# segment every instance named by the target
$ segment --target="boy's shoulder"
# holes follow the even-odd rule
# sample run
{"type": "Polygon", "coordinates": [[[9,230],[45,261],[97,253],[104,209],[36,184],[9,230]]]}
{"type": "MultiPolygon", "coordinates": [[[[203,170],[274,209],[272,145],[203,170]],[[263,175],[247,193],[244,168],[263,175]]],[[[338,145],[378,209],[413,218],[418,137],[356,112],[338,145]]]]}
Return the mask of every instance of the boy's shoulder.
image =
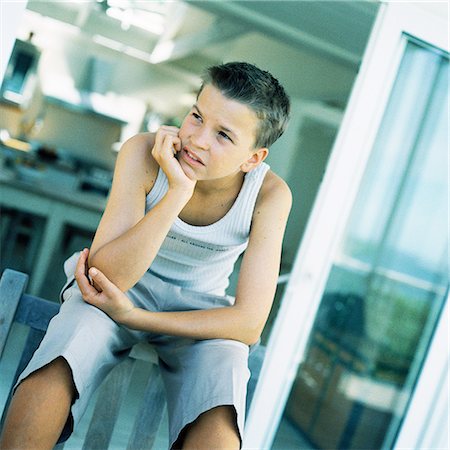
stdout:
{"type": "Polygon", "coordinates": [[[273,203],[280,203],[290,208],[292,201],[292,193],[287,183],[279,176],[271,170],[269,169],[266,174],[258,196],[256,206],[260,208],[263,207],[271,207],[273,203]]]}
{"type": "Polygon", "coordinates": [[[124,154],[125,159],[129,160],[133,164],[137,166],[142,174],[145,186],[146,194],[150,191],[155,181],[159,166],[158,164],[152,155],[152,149],[154,145],[155,137],[155,133],[146,132],[139,133],[129,138],[123,145],[121,150],[124,154]]]}
{"type": "Polygon", "coordinates": [[[276,240],[278,231],[284,230],[292,205],[292,193],[287,183],[279,176],[269,169],[266,174],[255,204],[252,221],[252,234],[255,236],[263,236],[263,240],[266,239],[268,228],[274,232],[269,234],[276,240]]]}
{"type": "Polygon", "coordinates": [[[146,132],[142,132],[134,135],[126,140],[123,145],[124,148],[128,148],[132,147],[137,149],[152,148],[154,144],[155,138],[155,133],[146,132]]]}

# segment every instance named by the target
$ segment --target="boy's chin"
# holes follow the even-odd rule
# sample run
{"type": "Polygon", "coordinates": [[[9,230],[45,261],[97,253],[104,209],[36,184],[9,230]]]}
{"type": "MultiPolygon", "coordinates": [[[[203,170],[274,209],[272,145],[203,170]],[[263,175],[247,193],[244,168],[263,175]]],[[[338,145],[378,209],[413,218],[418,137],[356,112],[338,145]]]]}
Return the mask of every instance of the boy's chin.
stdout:
{"type": "Polygon", "coordinates": [[[194,170],[193,170],[191,166],[190,166],[181,159],[179,159],[181,167],[186,176],[192,180],[193,181],[198,181],[198,177],[194,170]]]}

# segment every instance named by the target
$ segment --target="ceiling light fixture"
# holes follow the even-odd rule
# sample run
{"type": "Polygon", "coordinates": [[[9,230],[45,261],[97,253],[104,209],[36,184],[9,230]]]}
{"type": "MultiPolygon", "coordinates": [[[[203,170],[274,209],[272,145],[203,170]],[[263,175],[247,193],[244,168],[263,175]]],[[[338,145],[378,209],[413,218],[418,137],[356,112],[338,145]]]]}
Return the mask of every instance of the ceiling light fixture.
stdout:
{"type": "Polygon", "coordinates": [[[163,33],[165,25],[165,19],[162,14],[152,11],[130,7],[124,8],[116,6],[109,6],[106,10],[106,14],[110,17],[121,22],[121,28],[125,31],[129,30],[130,26],[134,26],[157,35],[159,35],[163,33]]]}

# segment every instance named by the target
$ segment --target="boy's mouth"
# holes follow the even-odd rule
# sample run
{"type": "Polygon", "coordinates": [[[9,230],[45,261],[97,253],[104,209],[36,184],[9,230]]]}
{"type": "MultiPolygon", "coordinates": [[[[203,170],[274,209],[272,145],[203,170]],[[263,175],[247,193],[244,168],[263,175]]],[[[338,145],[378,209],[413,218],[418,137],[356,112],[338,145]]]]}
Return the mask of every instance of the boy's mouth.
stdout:
{"type": "Polygon", "coordinates": [[[187,161],[193,163],[193,164],[197,164],[204,165],[203,161],[193,152],[186,147],[184,147],[183,150],[183,155],[187,161]]]}

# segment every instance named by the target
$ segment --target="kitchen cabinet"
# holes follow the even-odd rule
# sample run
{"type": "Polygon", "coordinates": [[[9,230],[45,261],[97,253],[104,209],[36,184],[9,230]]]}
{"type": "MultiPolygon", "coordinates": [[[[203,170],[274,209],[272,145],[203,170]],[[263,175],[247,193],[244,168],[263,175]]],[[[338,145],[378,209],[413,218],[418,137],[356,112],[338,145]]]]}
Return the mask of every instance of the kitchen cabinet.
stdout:
{"type": "Polygon", "coordinates": [[[51,272],[57,270],[62,272],[62,267],[54,267],[54,258],[63,246],[63,238],[67,237],[66,228],[81,229],[93,235],[97,227],[106,204],[106,197],[101,195],[76,189],[69,185],[48,182],[34,183],[32,177],[27,181],[18,179],[15,172],[3,167],[0,171],[0,207],[24,212],[44,218],[44,223],[39,244],[28,287],[28,292],[33,295],[42,295],[41,292],[45,291],[45,283],[52,279],[51,272]]]}
{"type": "Polygon", "coordinates": [[[373,443],[381,447],[384,435],[380,430],[391,420],[396,402],[401,395],[400,380],[404,375],[406,362],[400,358],[392,359],[383,351],[379,352],[375,346],[366,337],[344,336],[336,336],[330,330],[314,332],[304,360],[293,385],[286,412],[290,420],[298,427],[302,434],[316,448],[322,449],[337,448],[353,448],[364,449],[375,448],[373,443]],[[392,374],[397,374],[396,380],[392,374]],[[371,447],[367,447],[369,441],[371,447]]]}

